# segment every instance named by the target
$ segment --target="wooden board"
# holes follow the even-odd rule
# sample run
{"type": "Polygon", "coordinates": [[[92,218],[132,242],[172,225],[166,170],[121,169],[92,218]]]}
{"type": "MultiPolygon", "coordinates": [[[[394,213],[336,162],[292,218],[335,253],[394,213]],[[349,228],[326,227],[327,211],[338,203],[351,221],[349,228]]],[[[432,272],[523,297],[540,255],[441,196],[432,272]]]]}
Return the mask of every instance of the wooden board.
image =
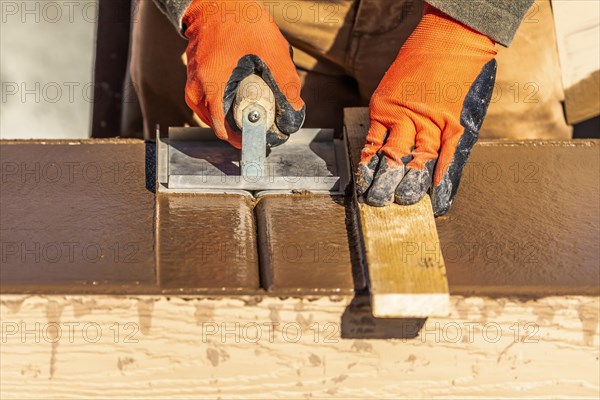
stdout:
{"type": "Polygon", "coordinates": [[[432,398],[597,398],[599,387],[598,297],[548,297],[536,300],[503,299],[451,296],[450,317],[428,319],[415,339],[368,339],[369,332],[378,329],[397,335],[403,331],[387,324],[393,319],[374,319],[360,305],[348,307],[348,299],[322,297],[309,299],[287,298],[184,298],[176,296],[37,296],[17,295],[1,297],[2,343],[0,350],[0,368],[2,372],[0,399],[187,399],[210,398],[237,399],[432,398]]]}
{"type": "MultiPolygon", "coordinates": [[[[420,202],[411,206],[402,206],[395,204],[382,208],[369,206],[357,199],[356,206],[359,211],[359,224],[362,230],[364,254],[368,271],[369,288],[372,301],[373,315],[377,317],[416,317],[443,316],[448,314],[449,300],[449,293],[445,267],[429,195],[420,202]]],[[[369,125],[368,110],[364,108],[350,108],[345,110],[345,130],[347,135],[352,167],[355,170],[369,125]]]]}
{"type": "Polygon", "coordinates": [[[557,38],[557,44],[562,72],[565,101],[565,111],[568,123],[575,124],[600,115],[600,5],[598,1],[572,0],[570,1],[552,1],[552,7],[557,38]]]}

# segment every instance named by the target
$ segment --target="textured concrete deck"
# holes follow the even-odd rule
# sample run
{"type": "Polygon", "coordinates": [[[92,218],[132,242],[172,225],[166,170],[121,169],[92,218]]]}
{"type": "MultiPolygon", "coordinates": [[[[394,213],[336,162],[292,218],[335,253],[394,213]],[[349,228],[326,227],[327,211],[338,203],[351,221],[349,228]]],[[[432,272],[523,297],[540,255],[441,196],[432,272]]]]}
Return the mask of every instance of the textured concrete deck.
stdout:
{"type": "MultiPolygon", "coordinates": [[[[142,141],[108,140],[69,142],[2,142],[0,149],[1,170],[0,195],[1,289],[3,293],[260,293],[282,294],[349,293],[364,286],[347,206],[340,199],[304,195],[267,197],[257,202],[247,199],[186,196],[160,197],[157,202],[152,191],[152,153],[142,141]]],[[[482,142],[476,146],[452,211],[437,221],[452,294],[545,296],[569,294],[598,295],[599,270],[599,141],[584,140],[563,142],[482,142]]]]}

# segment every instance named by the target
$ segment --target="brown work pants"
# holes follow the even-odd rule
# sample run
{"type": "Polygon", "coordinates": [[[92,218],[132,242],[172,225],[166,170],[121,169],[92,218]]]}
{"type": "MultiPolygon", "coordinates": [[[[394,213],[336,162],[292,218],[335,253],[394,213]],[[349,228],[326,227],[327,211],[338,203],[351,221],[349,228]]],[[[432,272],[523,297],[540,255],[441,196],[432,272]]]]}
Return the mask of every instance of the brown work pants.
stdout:
{"type": "MultiPolygon", "coordinates": [[[[342,129],[343,107],[367,106],[370,97],[401,47],[421,18],[423,0],[380,0],[284,1],[268,1],[268,8],[282,32],[294,49],[294,60],[303,83],[302,96],[307,106],[305,127],[335,128],[342,129]]],[[[564,119],[561,103],[563,96],[552,18],[549,0],[538,0],[524,20],[510,49],[501,48],[497,58],[499,65],[496,89],[480,136],[489,138],[569,138],[571,132],[564,119]]],[[[144,121],[144,137],[148,139],[154,136],[157,123],[163,131],[170,126],[201,125],[200,119],[185,105],[184,94],[186,77],[185,50],[187,43],[151,0],[138,0],[133,26],[130,67],[131,78],[141,107],[144,121]]],[[[125,125],[134,116],[126,110],[124,117],[125,125]]],[[[136,136],[139,132],[123,132],[124,136],[136,136]]],[[[244,2],[236,2],[243,8],[244,2]]]]}

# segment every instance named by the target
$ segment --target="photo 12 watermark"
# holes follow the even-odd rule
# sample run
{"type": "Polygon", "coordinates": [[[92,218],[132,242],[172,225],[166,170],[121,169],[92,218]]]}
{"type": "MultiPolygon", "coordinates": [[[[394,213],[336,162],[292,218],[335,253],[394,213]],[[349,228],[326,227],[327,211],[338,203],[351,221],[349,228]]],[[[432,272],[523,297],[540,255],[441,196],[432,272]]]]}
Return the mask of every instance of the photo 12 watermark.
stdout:
{"type": "MultiPolygon", "coordinates": [[[[200,326],[201,343],[243,343],[276,342],[293,343],[304,342],[324,344],[332,344],[339,343],[344,340],[340,323],[330,322],[303,324],[296,322],[247,322],[243,323],[231,321],[225,322],[205,321],[200,326]]],[[[398,327],[394,335],[404,341],[427,343],[474,343],[480,341],[488,343],[498,343],[501,339],[522,343],[533,344],[539,342],[539,327],[536,323],[525,321],[517,321],[509,325],[492,321],[482,322],[468,321],[452,322],[428,322],[424,325],[414,320],[414,323],[407,322],[398,327]]]]}
{"type": "Polygon", "coordinates": [[[19,263],[35,264],[40,263],[62,265],[78,265],[107,263],[124,264],[135,264],[139,262],[141,243],[133,242],[112,242],[108,243],[71,241],[38,242],[34,241],[1,241],[0,246],[0,260],[2,264],[8,265],[14,263],[19,263]]]}
{"type": "Polygon", "coordinates": [[[86,343],[97,343],[101,341],[106,341],[115,343],[134,344],[139,342],[139,335],[140,329],[138,324],[133,322],[115,322],[109,325],[91,321],[63,322],[50,322],[48,323],[16,321],[2,321],[0,324],[1,329],[0,340],[2,344],[18,343],[25,344],[54,343],[73,343],[82,341],[86,343]]]}

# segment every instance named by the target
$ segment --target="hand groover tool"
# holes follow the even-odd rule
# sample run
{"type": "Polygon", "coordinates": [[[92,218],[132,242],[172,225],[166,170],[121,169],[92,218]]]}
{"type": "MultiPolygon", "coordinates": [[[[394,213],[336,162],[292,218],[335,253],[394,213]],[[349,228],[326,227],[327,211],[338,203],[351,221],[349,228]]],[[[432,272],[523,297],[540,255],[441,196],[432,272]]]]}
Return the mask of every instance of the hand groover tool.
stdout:
{"type": "Polygon", "coordinates": [[[273,191],[290,192],[299,191],[322,192],[333,194],[343,194],[349,181],[349,162],[345,138],[335,138],[333,129],[302,129],[290,135],[289,139],[280,146],[269,148],[267,144],[267,131],[274,124],[275,116],[274,94],[259,75],[251,75],[240,82],[233,107],[233,117],[242,131],[242,151],[221,140],[209,128],[169,128],[168,137],[161,138],[157,131],[157,176],[159,192],[182,192],[225,193],[241,191],[252,192],[273,191]]]}

